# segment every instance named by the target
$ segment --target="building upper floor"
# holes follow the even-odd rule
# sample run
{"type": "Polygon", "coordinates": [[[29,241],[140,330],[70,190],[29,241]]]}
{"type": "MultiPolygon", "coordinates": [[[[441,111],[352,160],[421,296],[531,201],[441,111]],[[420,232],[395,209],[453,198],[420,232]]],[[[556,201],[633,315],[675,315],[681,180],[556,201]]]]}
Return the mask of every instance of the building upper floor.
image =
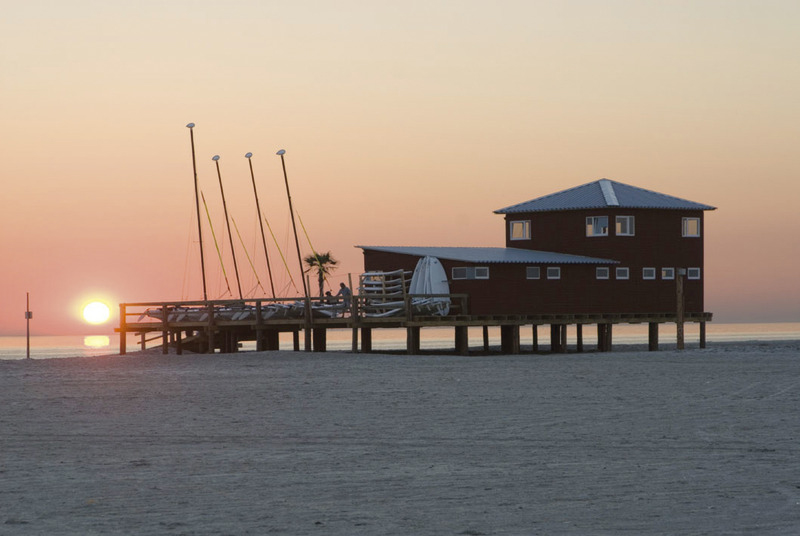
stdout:
{"type": "Polygon", "coordinates": [[[666,259],[703,260],[704,212],[715,207],[631,186],[606,179],[597,181],[494,211],[505,216],[505,234],[507,247],[612,258],[627,262],[638,259],[645,263],[666,259]]]}

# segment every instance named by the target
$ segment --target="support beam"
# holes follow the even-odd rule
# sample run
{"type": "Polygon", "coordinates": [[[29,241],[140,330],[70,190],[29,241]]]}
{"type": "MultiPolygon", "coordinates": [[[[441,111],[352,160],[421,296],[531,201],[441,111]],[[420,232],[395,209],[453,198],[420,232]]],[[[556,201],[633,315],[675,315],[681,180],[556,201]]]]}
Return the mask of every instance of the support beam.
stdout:
{"type": "Polygon", "coordinates": [[[468,327],[467,326],[455,326],[455,347],[457,355],[469,355],[468,327]]]}
{"type": "Polygon", "coordinates": [[[274,329],[264,330],[263,329],[264,349],[268,351],[275,351],[279,350],[279,331],[274,329]]]}
{"type": "Polygon", "coordinates": [[[702,349],[706,348],[706,322],[702,320],[699,324],[699,347],[702,349]]]}
{"type": "Polygon", "coordinates": [[[293,350],[296,351],[300,351],[300,347],[299,332],[298,330],[294,330],[293,332],[292,330],[293,340],[293,350]]]}
{"type": "Polygon", "coordinates": [[[320,327],[316,327],[312,329],[313,335],[312,334],[313,341],[313,352],[326,352],[327,329],[320,327]]]}
{"type": "Polygon", "coordinates": [[[501,325],[501,351],[505,354],[519,354],[520,350],[520,336],[519,338],[520,331],[518,325],[501,325]]]}
{"type": "Polygon", "coordinates": [[[576,324],[576,340],[577,352],[583,352],[583,324],[576,324]]]}
{"type": "Polygon", "coordinates": [[[361,346],[362,352],[368,353],[372,351],[372,328],[366,327],[361,327],[361,340],[362,338],[361,346]]]}
{"type": "Polygon", "coordinates": [[[656,322],[650,322],[648,328],[648,351],[657,351],[659,346],[659,324],[656,322]]]}
{"type": "Polygon", "coordinates": [[[598,343],[597,349],[601,352],[607,352],[611,351],[612,345],[612,324],[608,323],[597,323],[598,337],[597,336],[598,343]]]}
{"type": "Polygon", "coordinates": [[[406,328],[407,334],[407,354],[412,355],[416,355],[420,353],[420,326],[411,326],[406,328]]]}
{"type": "Polygon", "coordinates": [[[568,325],[563,323],[560,327],[560,347],[559,349],[560,353],[567,353],[567,333],[568,325]]]}
{"type": "Polygon", "coordinates": [[[488,353],[489,349],[489,330],[488,326],[483,325],[485,326],[482,326],[483,344],[484,352],[488,353]]]}
{"type": "Polygon", "coordinates": [[[532,352],[538,352],[539,350],[538,333],[538,325],[534,324],[533,326],[532,324],[532,352]]]}

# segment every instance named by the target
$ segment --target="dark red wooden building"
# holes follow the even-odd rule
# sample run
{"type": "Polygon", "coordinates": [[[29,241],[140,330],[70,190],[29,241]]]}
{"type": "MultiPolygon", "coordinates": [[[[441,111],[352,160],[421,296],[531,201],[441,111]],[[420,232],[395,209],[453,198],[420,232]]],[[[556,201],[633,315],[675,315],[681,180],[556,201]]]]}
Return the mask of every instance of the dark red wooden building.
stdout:
{"type": "Polygon", "coordinates": [[[505,219],[505,247],[413,247],[363,246],[365,271],[413,270],[419,258],[429,255],[438,258],[447,271],[451,293],[469,295],[469,315],[519,314],[594,314],[598,313],[645,314],[676,311],[676,276],[684,274],[685,312],[704,313],[704,212],[715,207],[635,187],[611,180],[600,180],[497,210],[505,219]]]}

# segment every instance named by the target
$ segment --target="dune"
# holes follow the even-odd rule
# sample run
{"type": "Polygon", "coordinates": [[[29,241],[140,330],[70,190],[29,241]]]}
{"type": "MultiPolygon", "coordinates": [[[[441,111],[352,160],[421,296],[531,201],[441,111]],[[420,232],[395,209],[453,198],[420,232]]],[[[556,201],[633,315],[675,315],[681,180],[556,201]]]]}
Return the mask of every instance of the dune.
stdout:
{"type": "Polygon", "coordinates": [[[704,350],[645,352],[633,348],[607,353],[470,356],[418,356],[338,353],[270,352],[183,356],[152,354],[0,362],[0,531],[4,534],[585,534],[790,534],[800,529],[800,475],[797,470],[800,433],[800,341],[714,343],[704,350]]]}

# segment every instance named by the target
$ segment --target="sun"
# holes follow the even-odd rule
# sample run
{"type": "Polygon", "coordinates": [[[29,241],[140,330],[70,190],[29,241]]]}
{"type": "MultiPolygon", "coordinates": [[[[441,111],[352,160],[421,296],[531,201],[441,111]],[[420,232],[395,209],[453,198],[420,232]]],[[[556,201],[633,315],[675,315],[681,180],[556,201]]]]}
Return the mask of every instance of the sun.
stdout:
{"type": "Polygon", "coordinates": [[[110,316],[110,307],[104,303],[98,301],[94,301],[86,305],[83,310],[83,316],[86,321],[91,324],[101,324],[107,321],[110,316]]]}

